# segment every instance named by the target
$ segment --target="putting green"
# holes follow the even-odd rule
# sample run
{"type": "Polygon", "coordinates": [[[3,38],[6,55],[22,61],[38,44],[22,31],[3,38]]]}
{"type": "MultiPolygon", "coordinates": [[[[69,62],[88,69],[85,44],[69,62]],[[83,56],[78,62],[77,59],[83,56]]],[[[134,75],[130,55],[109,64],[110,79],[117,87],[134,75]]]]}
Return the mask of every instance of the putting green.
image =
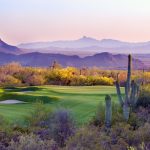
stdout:
{"type": "Polygon", "coordinates": [[[105,94],[110,94],[112,97],[113,102],[117,106],[118,104],[115,87],[111,86],[39,86],[37,87],[32,87],[18,88],[6,90],[7,89],[0,89],[0,100],[15,99],[24,101],[29,103],[23,104],[14,104],[10,105],[0,104],[0,115],[2,115],[7,119],[10,121],[21,120],[33,110],[34,108],[33,102],[36,102],[36,100],[40,100],[43,101],[48,108],[51,109],[60,108],[58,107],[70,109],[73,113],[79,124],[81,124],[85,123],[90,120],[92,116],[94,116],[96,110],[99,103],[101,103],[102,108],[104,105],[105,94]]]}

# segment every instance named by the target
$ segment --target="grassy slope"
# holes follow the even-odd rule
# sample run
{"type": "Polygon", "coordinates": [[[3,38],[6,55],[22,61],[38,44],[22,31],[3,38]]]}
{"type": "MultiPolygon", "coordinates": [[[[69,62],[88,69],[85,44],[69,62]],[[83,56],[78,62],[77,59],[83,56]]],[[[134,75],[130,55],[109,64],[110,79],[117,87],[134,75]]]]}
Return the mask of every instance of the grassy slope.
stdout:
{"type": "Polygon", "coordinates": [[[84,87],[76,86],[73,87],[69,86],[40,86],[42,87],[38,87],[26,88],[24,89],[27,90],[35,90],[32,92],[27,92],[29,93],[21,92],[19,91],[25,90],[21,88],[20,88],[12,90],[13,91],[0,90],[0,100],[10,99],[14,99],[23,100],[29,102],[28,104],[21,104],[7,105],[1,104],[0,107],[0,114],[7,118],[8,120],[13,121],[19,119],[23,119],[23,116],[25,116],[29,114],[34,108],[34,105],[30,102],[34,102],[38,99],[39,99],[45,102],[45,105],[51,109],[54,108],[64,107],[72,110],[72,111],[80,124],[81,124],[87,121],[94,115],[96,108],[100,102],[102,107],[104,104],[104,99],[106,94],[111,94],[114,103],[118,103],[116,96],[116,94],[115,87],[101,86],[88,86],[84,87]]]}

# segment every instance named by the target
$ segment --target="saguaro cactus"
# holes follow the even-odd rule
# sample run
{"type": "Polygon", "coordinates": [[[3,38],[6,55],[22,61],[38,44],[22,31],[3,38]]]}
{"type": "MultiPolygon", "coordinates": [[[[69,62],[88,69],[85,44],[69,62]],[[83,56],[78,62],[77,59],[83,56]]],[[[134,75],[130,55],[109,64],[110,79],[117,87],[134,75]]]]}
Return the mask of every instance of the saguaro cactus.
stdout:
{"type": "Polygon", "coordinates": [[[111,99],[110,95],[106,95],[105,100],[105,106],[106,104],[105,109],[105,125],[108,129],[109,128],[111,127],[112,113],[112,108],[111,99]]]}
{"type": "MultiPolygon", "coordinates": [[[[127,73],[127,82],[126,82],[126,88],[127,88],[128,95],[130,91],[130,84],[131,84],[131,67],[132,67],[132,58],[131,55],[128,55],[128,73],[127,73]]],[[[128,96],[129,96],[129,95],[128,96]]]]}
{"type": "Polygon", "coordinates": [[[130,108],[128,104],[128,103],[125,102],[123,106],[123,115],[125,120],[128,121],[130,113],[130,108]]]}
{"type": "Polygon", "coordinates": [[[132,59],[131,55],[128,55],[128,65],[127,80],[125,86],[125,98],[123,98],[121,92],[119,83],[118,78],[117,76],[116,87],[116,89],[118,97],[120,104],[123,109],[123,113],[125,120],[128,120],[129,118],[130,110],[133,110],[136,105],[136,103],[138,98],[139,92],[139,87],[137,83],[133,80],[131,82],[131,73],[132,59]]]}

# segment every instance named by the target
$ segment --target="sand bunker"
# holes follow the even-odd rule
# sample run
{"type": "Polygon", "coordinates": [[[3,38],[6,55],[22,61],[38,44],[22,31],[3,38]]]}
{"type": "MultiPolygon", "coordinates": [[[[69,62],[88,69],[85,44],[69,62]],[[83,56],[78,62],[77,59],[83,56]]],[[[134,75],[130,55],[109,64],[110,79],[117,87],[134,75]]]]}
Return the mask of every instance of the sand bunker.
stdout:
{"type": "Polygon", "coordinates": [[[0,101],[0,104],[16,104],[27,103],[22,101],[16,100],[3,100],[5,101],[0,101]]]}

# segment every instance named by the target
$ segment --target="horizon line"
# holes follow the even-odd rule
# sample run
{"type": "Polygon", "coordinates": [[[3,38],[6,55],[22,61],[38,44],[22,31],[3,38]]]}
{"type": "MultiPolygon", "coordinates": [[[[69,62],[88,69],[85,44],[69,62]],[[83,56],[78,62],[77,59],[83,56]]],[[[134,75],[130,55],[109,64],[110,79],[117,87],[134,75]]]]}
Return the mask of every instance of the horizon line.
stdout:
{"type": "MultiPolygon", "coordinates": [[[[111,40],[120,42],[131,43],[143,43],[150,42],[150,38],[149,40],[135,41],[137,40],[133,41],[129,40],[131,41],[129,41],[121,39],[113,38],[101,38],[99,39],[91,36],[87,36],[83,35],[84,36],[81,36],[77,38],[72,39],[72,38],[63,39],[49,40],[41,40],[43,39],[39,40],[31,41],[27,42],[29,41],[23,42],[17,42],[17,44],[13,44],[10,42],[8,42],[8,43],[13,45],[16,46],[23,44],[38,43],[54,42],[61,41],[65,41],[63,42],[68,41],[75,41],[85,38],[87,38],[99,41],[107,40],[111,40]]],[[[7,43],[7,40],[5,40],[5,39],[0,37],[0,40],[7,43]]]]}

